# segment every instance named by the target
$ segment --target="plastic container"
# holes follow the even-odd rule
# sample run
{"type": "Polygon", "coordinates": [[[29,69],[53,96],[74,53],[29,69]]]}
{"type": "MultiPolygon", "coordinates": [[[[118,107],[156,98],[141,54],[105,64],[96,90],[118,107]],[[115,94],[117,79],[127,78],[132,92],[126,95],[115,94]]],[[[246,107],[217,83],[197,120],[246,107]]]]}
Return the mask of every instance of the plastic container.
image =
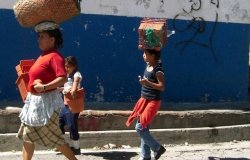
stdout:
{"type": "Polygon", "coordinates": [[[33,59],[29,59],[31,60],[21,60],[19,64],[20,65],[18,65],[14,68],[16,68],[17,75],[20,76],[21,74],[28,73],[33,64],[34,64],[35,60],[33,59]]]}
{"type": "Polygon", "coordinates": [[[72,78],[68,78],[67,82],[64,84],[63,94],[68,94],[66,93],[70,92],[71,89],[73,85],[73,81],[72,78]]]}
{"type": "Polygon", "coordinates": [[[16,81],[17,82],[15,82],[18,87],[22,100],[25,101],[26,97],[27,97],[28,89],[29,76],[28,73],[24,73],[20,75],[16,81]]]}
{"type": "Polygon", "coordinates": [[[84,101],[85,103],[84,98],[85,92],[83,88],[77,90],[76,97],[72,97],[72,95],[70,93],[64,94],[64,100],[68,105],[71,111],[71,112],[75,113],[79,113],[84,110],[84,101]]]}

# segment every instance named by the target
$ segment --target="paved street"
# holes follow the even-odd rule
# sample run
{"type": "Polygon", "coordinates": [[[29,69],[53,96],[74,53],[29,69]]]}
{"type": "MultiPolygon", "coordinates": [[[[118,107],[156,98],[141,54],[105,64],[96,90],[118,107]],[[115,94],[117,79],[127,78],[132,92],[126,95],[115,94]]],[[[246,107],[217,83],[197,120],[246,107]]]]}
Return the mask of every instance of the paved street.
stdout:
{"type": "MultiPolygon", "coordinates": [[[[198,144],[194,145],[189,144],[179,145],[166,145],[167,150],[165,154],[161,158],[161,160],[250,160],[250,141],[236,141],[232,142],[222,143],[202,144],[198,144]]],[[[80,160],[138,160],[139,156],[139,148],[132,148],[128,149],[81,149],[82,155],[76,156],[80,160]]],[[[47,151],[36,151],[34,155],[33,160],[61,160],[66,159],[61,155],[49,150],[47,151]]],[[[14,152],[0,152],[0,160],[21,160],[21,152],[17,152],[13,151],[14,152]]]]}

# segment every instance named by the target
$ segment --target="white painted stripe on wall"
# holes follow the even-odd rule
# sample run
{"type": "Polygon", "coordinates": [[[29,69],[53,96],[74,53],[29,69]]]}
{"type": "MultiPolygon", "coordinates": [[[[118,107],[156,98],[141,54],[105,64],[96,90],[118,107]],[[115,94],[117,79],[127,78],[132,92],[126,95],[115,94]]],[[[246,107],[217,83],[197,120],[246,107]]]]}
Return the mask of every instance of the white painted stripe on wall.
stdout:
{"type": "Polygon", "coordinates": [[[14,4],[19,0],[0,0],[0,8],[7,9],[12,9],[14,4]]]}
{"type": "Polygon", "coordinates": [[[192,2],[189,0],[82,0],[82,12],[92,14],[115,15],[119,16],[140,17],[145,17],[166,18],[173,19],[175,18],[187,20],[193,17],[200,17],[207,21],[216,21],[215,16],[218,15],[217,21],[222,22],[246,23],[250,24],[250,0],[192,0],[192,2]]]}
{"type": "MultiPolygon", "coordinates": [[[[176,18],[179,19],[188,20],[194,18],[201,18],[206,21],[216,21],[230,23],[230,22],[237,23],[245,23],[250,24],[250,0],[192,0],[192,2],[189,0],[82,0],[81,5],[82,13],[87,14],[115,15],[116,16],[139,17],[146,17],[165,18],[172,19],[176,18]]],[[[19,0],[0,0],[0,8],[11,9],[13,8],[13,5],[19,0]]]]}

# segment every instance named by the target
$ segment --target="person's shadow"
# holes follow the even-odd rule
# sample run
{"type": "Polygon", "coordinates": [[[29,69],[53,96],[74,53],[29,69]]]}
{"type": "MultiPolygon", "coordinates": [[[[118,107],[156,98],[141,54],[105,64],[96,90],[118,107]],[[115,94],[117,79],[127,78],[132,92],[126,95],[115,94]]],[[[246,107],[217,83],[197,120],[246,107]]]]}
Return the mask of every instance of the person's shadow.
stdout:
{"type": "Polygon", "coordinates": [[[208,160],[250,160],[250,159],[246,158],[226,158],[212,157],[208,157],[208,160]]]}
{"type": "Polygon", "coordinates": [[[84,153],[84,155],[90,155],[99,157],[103,157],[103,159],[108,160],[129,160],[133,157],[137,156],[138,154],[135,152],[131,152],[115,151],[111,151],[109,152],[103,152],[93,153],[95,152],[91,153],[92,152],[88,153],[84,153]]]}

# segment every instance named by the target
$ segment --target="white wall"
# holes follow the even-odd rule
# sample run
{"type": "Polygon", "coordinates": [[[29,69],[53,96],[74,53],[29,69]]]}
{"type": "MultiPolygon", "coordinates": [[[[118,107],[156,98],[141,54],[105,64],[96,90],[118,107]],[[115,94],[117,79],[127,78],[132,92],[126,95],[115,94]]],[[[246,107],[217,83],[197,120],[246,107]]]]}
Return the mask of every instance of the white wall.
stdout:
{"type": "Polygon", "coordinates": [[[214,16],[215,13],[219,15],[218,17],[218,21],[223,22],[250,23],[250,0],[193,0],[193,2],[189,2],[189,0],[82,0],[82,13],[102,14],[124,16],[152,17],[167,18],[173,19],[177,15],[182,14],[183,16],[179,16],[179,18],[184,19],[190,19],[188,18],[192,13],[192,16],[198,17],[206,17],[205,19],[208,21],[215,21],[214,16]],[[185,15],[190,15],[186,17],[185,15]],[[184,9],[186,12],[185,14],[184,9]]]}
{"type": "MultiPolygon", "coordinates": [[[[193,2],[188,2],[191,0],[82,0],[81,7],[82,13],[89,14],[115,15],[117,16],[140,17],[146,17],[165,18],[174,19],[177,15],[178,19],[190,19],[190,17],[203,17],[207,21],[216,21],[230,23],[228,22],[239,23],[245,23],[250,24],[250,0],[193,0],[193,2]],[[217,18],[215,19],[216,14],[217,18]]],[[[0,8],[12,9],[14,4],[19,0],[0,0],[0,8]]]]}
{"type": "Polygon", "coordinates": [[[8,9],[12,9],[13,7],[12,6],[19,0],[0,0],[0,8],[8,9]]]}

